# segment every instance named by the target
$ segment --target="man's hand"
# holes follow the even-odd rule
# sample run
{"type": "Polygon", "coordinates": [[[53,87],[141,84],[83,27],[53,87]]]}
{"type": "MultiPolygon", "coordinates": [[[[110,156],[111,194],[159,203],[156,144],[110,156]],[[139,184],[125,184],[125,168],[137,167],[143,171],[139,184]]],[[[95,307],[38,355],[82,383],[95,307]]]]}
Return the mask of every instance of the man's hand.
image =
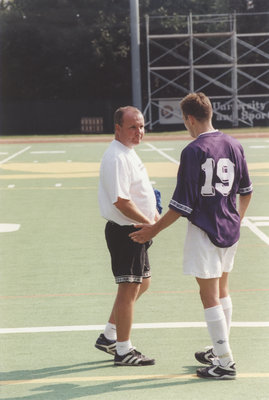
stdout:
{"type": "Polygon", "coordinates": [[[140,228],[141,229],[130,234],[129,235],[130,238],[135,242],[142,244],[150,240],[155,236],[154,229],[154,225],[144,224],[138,224],[140,225],[135,225],[136,228],[140,228]]]}
{"type": "Polygon", "coordinates": [[[157,222],[151,225],[149,224],[138,224],[134,226],[137,228],[141,228],[141,229],[130,234],[129,235],[130,238],[135,242],[141,243],[142,244],[150,240],[154,237],[161,231],[169,226],[177,220],[181,215],[181,214],[171,209],[169,209],[164,216],[160,218],[157,222]]]}
{"type": "Polygon", "coordinates": [[[140,211],[132,200],[125,199],[118,197],[117,201],[113,204],[119,209],[119,211],[127,217],[131,219],[140,223],[144,223],[147,224],[151,222],[144,214],[140,211]]]}

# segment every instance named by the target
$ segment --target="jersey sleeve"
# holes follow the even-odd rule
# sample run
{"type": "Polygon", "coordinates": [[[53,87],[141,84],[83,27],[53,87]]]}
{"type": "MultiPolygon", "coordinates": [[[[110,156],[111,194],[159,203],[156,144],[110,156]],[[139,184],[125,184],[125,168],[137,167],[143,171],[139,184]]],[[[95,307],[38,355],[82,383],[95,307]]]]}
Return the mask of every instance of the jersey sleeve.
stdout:
{"type": "Polygon", "coordinates": [[[168,207],[180,213],[184,216],[188,217],[192,212],[196,201],[198,196],[199,184],[199,172],[200,168],[197,157],[194,150],[190,147],[186,147],[181,154],[180,164],[177,177],[177,184],[171,200],[168,207]]]}
{"type": "Polygon", "coordinates": [[[242,172],[238,190],[238,194],[243,195],[247,195],[253,192],[253,188],[249,175],[247,164],[244,153],[243,148],[242,150],[242,172]]]}

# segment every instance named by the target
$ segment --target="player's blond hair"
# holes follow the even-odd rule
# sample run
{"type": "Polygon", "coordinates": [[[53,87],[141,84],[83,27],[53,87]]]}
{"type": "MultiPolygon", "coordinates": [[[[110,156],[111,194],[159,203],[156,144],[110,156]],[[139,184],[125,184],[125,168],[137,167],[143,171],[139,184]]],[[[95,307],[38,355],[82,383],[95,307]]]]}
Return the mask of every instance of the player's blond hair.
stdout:
{"type": "Polygon", "coordinates": [[[200,92],[197,93],[191,93],[184,97],[180,104],[181,109],[183,114],[186,118],[190,115],[194,117],[199,121],[211,120],[213,112],[211,103],[209,99],[204,93],[200,92]]]}

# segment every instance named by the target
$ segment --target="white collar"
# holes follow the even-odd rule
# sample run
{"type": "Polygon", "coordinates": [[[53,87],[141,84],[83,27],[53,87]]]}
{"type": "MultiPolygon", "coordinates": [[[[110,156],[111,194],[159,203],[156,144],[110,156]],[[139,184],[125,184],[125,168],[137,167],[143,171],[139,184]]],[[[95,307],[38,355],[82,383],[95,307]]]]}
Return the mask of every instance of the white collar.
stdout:
{"type": "Polygon", "coordinates": [[[211,131],[204,132],[198,135],[197,138],[202,135],[203,135],[216,132],[219,130],[215,129],[213,130],[209,130],[211,131]]]}

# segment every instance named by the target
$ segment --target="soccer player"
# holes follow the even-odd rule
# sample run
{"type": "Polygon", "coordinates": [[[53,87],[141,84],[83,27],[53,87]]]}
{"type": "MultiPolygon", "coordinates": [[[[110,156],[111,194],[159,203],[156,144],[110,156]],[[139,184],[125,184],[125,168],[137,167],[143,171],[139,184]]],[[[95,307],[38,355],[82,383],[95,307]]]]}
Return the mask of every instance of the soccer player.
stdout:
{"type": "Polygon", "coordinates": [[[160,217],[156,207],[156,200],[153,188],[150,182],[145,167],[133,148],[140,143],[144,135],[144,118],[140,111],[134,107],[129,106],[119,108],[114,114],[115,138],[111,143],[103,156],[100,169],[99,194],[99,203],[102,216],[108,221],[105,230],[106,241],[111,257],[112,269],[118,288],[116,299],[108,322],[103,333],[99,337],[95,343],[95,347],[110,354],[114,355],[114,364],[127,366],[146,365],[153,365],[155,360],[147,357],[136,350],[132,345],[130,338],[135,302],[149,287],[151,273],[147,250],[151,244],[150,240],[144,244],[134,243],[128,235],[136,229],[133,224],[142,223],[152,223],[160,217]]]}
{"type": "Polygon", "coordinates": [[[142,243],[151,239],[174,222],[181,216],[188,218],[188,225],[184,248],[183,269],[184,273],[196,277],[200,290],[200,295],[204,310],[205,319],[212,342],[212,347],[204,351],[195,353],[196,360],[209,366],[197,369],[197,376],[204,378],[227,379],[234,379],[236,375],[235,364],[229,342],[229,335],[232,313],[232,301],[229,294],[228,277],[232,269],[240,232],[240,223],[243,218],[249,204],[252,191],[252,187],[242,146],[237,140],[213,128],[212,123],[212,108],[209,98],[202,93],[191,93],[180,102],[185,126],[194,140],[182,151],[176,186],[167,212],[159,221],[152,225],[135,225],[141,229],[129,235],[135,242],[142,243]],[[239,193],[239,204],[237,210],[236,199],[239,193]]]}

